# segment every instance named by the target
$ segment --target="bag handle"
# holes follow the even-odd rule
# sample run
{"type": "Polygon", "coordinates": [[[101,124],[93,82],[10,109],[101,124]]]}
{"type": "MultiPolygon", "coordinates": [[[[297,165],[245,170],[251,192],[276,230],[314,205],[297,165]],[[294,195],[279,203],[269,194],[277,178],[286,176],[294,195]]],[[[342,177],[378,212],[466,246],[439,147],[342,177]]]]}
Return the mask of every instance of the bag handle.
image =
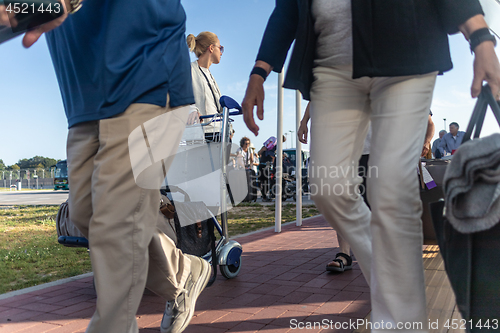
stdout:
{"type": "Polygon", "coordinates": [[[425,184],[423,176],[422,163],[420,159],[419,158],[418,165],[419,175],[420,185],[422,190],[425,190],[425,184]]]}
{"type": "Polygon", "coordinates": [[[488,84],[487,84],[482,87],[482,89],[472,113],[467,129],[466,133],[464,136],[462,143],[464,143],[470,140],[473,130],[474,132],[474,139],[479,138],[480,133],[484,122],[487,109],[488,105],[490,106],[497,121],[500,127],[500,102],[496,101],[493,96],[490,88],[488,84]]]}

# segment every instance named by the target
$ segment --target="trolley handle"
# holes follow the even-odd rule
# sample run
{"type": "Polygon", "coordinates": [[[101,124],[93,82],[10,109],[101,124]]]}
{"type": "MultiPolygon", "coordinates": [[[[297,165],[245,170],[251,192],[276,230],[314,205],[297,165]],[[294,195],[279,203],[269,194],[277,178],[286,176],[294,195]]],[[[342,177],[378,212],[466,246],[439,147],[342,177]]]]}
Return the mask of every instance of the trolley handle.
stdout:
{"type": "Polygon", "coordinates": [[[161,192],[166,193],[176,193],[176,192],[180,193],[184,195],[184,201],[186,202],[190,202],[190,198],[188,194],[185,191],[178,187],[173,185],[169,185],[164,188],[166,189],[162,189],[161,192]]]}
{"type": "MultiPolygon", "coordinates": [[[[216,113],[218,114],[207,115],[203,115],[199,117],[200,120],[207,119],[211,119],[217,117],[222,117],[223,114],[221,113],[216,113]]],[[[238,111],[231,111],[233,112],[229,112],[230,117],[231,116],[242,115],[242,112],[238,111]]],[[[217,121],[222,121],[219,119],[215,120],[213,120],[214,122],[217,121]]]]}

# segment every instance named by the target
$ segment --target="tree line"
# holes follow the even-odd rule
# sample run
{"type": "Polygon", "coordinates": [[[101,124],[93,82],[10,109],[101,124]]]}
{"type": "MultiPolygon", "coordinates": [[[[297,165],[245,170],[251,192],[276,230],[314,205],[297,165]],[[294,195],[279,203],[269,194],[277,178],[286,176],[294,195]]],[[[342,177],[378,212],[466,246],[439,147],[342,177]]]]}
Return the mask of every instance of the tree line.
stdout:
{"type": "Polygon", "coordinates": [[[0,170],[9,170],[32,169],[47,169],[56,164],[59,160],[47,157],[39,156],[35,156],[30,158],[21,159],[15,164],[8,166],[5,165],[2,159],[0,159],[0,170]]]}

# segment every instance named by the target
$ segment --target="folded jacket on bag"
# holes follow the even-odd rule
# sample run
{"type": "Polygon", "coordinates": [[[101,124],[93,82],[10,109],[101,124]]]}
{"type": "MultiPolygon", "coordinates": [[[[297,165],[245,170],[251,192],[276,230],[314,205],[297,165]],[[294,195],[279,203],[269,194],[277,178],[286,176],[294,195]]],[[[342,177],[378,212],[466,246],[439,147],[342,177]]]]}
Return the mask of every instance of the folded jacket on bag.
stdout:
{"type": "Polygon", "coordinates": [[[487,230],[496,225],[500,220],[500,134],[494,134],[484,138],[472,140],[462,144],[455,154],[445,174],[443,187],[447,199],[445,205],[447,218],[452,226],[458,231],[464,233],[472,233],[487,230]]]}

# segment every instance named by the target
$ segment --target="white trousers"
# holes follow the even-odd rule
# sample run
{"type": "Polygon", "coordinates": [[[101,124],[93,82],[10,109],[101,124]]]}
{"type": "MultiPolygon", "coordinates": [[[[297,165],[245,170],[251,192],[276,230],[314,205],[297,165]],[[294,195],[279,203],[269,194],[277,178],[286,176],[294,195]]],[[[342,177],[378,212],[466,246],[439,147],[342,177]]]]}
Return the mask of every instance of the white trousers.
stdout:
{"type": "Polygon", "coordinates": [[[350,244],[371,290],[371,296],[373,332],[387,332],[386,328],[402,328],[406,332],[421,332],[427,330],[427,319],[422,255],[421,204],[416,170],[424,140],[431,101],[437,73],[399,77],[387,77],[351,79],[352,72],[350,68],[339,69],[319,67],[314,70],[315,79],[311,91],[311,157],[310,172],[311,194],[319,210],[329,222],[350,244]],[[371,212],[355,189],[362,182],[357,172],[357,166],[371,119],[372,133],[367,186],[371,212]]]}

